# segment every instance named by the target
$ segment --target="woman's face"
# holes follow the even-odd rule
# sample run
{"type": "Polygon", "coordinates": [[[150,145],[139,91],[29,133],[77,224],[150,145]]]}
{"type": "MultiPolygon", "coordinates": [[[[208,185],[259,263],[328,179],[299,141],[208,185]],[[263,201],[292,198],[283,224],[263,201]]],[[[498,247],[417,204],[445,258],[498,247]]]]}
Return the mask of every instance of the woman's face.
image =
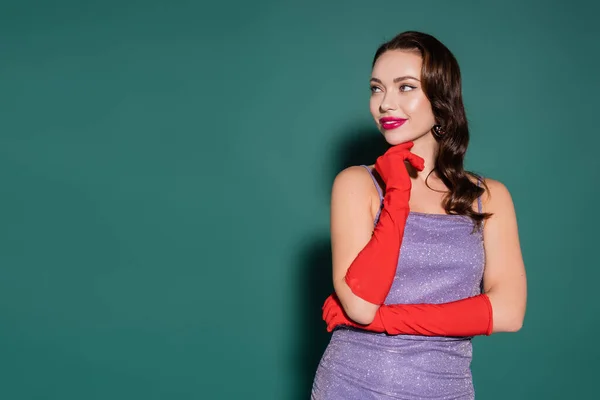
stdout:
{"type": "Polygon", "coordinates": [[[413,141],[431,133],[435,120],[430,103],[422,89],[420,80],[421,76],[422,58],[418,53],[398,50],[390,50],[382,54],[377,60],[372,70],[370,106],[370,110],[376,124],[389,144],[394,145],[409,141],[413,141]]]}

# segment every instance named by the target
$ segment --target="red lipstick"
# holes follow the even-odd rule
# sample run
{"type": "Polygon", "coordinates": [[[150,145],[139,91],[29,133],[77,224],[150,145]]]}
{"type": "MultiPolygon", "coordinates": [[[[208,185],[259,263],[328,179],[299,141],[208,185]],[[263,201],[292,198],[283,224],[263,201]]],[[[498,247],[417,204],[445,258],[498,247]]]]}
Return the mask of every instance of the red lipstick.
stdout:
{"type": "Polygon", "coordinates": [[[379,121],[382,127],[386,130],[392,130],[398,128],[404,124],[407,120],[407,119],[391,117],[384,117],[379,120],[379,121]]]}

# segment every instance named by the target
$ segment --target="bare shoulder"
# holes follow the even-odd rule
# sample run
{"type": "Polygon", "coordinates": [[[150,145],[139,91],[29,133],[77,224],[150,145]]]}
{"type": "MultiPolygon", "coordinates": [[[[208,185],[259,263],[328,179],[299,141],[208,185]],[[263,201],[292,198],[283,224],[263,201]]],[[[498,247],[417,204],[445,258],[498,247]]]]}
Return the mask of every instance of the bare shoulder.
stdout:
{"type": "Polygon", "coordinates": [[[512,197],[509,190],[504,183],[494,179],[486,178],[484,180],[486,190],[482,196],[482,203],[484,212],[499,213],[504,215],[508,212],[512,212],[514,207],[512,197]]]}
{"type": "Polygon", "coordinates": [[[371,210],[372,215],[379,202],[379,195],[369,172],[364,166],[350,166],[339,172],[336,176],[333,183],[331,197],[332,207],[337,207],[351,203],[356,207],[366,207],[365,210],[371,210]]]}
{"type": "Polygon", "coordinates": [[[378,195],[372,179],[367,169],[361,166],[351,166],[344,169],[337,174],[334,180],[332,190],[334,194],[341,194],[354,196],[361,196],[370,198],[373,194],[378,195]]]}

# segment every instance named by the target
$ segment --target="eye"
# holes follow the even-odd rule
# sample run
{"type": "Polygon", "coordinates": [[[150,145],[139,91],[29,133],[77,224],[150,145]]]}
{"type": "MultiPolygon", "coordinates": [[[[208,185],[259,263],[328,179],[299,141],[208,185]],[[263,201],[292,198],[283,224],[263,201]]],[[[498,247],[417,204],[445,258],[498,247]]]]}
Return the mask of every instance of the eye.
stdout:
{"type": "Polygon", "coordinates": [[[380,90],[380,88],[376,86],[371,86],[370,89],[372,93],[376,93],[377,90],[380,90]]]}
{"type": "Polygon", "coordinates": [[[400,86],[400,91],[403,92],[411,91],[417,87],[413,86],[410,85],[405,84],[400,86]]]}

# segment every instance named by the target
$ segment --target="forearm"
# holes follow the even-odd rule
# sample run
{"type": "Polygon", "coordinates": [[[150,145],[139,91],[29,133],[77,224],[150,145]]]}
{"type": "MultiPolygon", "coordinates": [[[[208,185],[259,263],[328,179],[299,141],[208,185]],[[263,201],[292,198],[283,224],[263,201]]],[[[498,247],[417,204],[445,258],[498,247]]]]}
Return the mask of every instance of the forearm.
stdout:
{"type": "Polygon", "coordinates": [[[386,197],[379,220],[369,241],[353,261],[349,267],[344,277],[344,281],[354,295],[370,303],[379,305],[383,303],[391,287],[396,271],[407,216],[409,212],[408,208],[393,208],[393,201],[386,197]]]}
{"type": "Polygon", "coordinates": [[[458,337],[484,335],[501,332],[516,332],[522,327],[525,311],[525,295],[517,290],[511,291],[494,288],[486,293],[451,302],[436,304],[400,304],[382,305],[375,310],[375,315],[369,319],[355,319],[350,317],[353,321],[344,321],[344,316],[335,311],[336,307],[335,302],[329,302],[324,310],[329,331],[333,329],[337,324],[350,324],[367,330],[395,335],[447,336],[458,337]],[[353,322],[360,324],[356,326],[353,322]]]}
{"type": "Polygon", "coordinates": [[[361,324],[368,324],[373,320],[379,305],[383,304],[392,285],[396,272],[405,223],[409,210],[399,207],[392,208],[393,204],[393,196],[391,201],[387,198],[380,213],[379,220],[368,242],[355,258],[349,267],[344,276],[334,281],[334,289],[347,315],[354,321],[361,324]]]}
{"type": "Polygon", "coordinates": [[[486,293],[461,300],[439,304],[398,304],[381,306],[378,310],[373,323],[378,326],[383,325],[387,334],[404,334],[430,336],[463,336],[490,335],[492,331],[494,315],[492,305],[486,293]]]}
{"type": "Polygon", "coordinates": [[[494,315],[493,326],[492,333],[507,332],[517,332],[522,328],[526,309],[526,297],[521,289],[517,287],[508,286],[503,290],[496,288],[492,288],[486,293],[490,300],[494,315]]]}
{"type": "Polygon", "coordinates": [[[385,326],[388,333],[393,334],[411,334],[451,336],[465,336],[486,335],[502,332],[516,332],[520,330],[523,324],[526,307],[527,292],[525,279],[520,275],[516,275],[493,283],[486,282],[484,277],[484,290],[482,294],[451,302],[439,304],[399,304],[382,306],[378,311],[376,317],[381,319],[380,324],[385,326]]]}
{"type": "Polygon", "coordinates": [[[526,297],[523,293],[523,289],[513,284],[493,288],[482,294],[457,301],[439,304],[404,304],[384,305],[379,308],[373,321],[376,326],[384,326],[387,333],[392,334],[407,334],[431,336],[465,336],[488,335],[501,332],[516,332],[520,330],[523,324],[526,305],[526,297]]]}

